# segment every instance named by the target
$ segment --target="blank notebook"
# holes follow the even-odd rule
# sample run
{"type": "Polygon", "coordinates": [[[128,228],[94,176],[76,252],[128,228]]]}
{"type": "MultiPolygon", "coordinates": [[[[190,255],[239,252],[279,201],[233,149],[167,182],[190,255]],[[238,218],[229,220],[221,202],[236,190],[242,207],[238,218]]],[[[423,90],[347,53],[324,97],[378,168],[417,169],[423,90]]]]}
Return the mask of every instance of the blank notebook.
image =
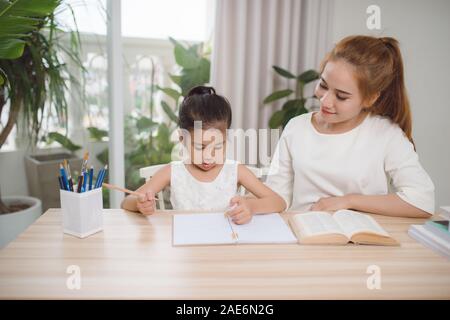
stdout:
{"type": "Polygon", "coordinates": [[[250,223],[239,225],[232,222],[230,218],[221,213],[207,213],[205,214],[197,213],[195,214],[175,214],[173,217],[173,246],[194,245],[209,245],[232,244],[273,244],[296,243],[297,239],[280,215],[276,213],[260,215],[254,215],[250,223]]]}

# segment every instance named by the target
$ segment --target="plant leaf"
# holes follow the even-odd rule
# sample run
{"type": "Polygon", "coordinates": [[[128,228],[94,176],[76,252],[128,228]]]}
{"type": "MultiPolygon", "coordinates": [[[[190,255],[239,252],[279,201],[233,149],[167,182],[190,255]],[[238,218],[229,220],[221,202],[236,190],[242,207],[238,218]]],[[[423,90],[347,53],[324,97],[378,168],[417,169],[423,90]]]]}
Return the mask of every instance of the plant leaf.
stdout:
{"type": "Polygon", "coordinates": [[[95,140],[96,141],[101,141],[104,139],[102,138],[108,137],[108,132],[105,130],[99,129],[95,127],[89,127],[87,128],[91,139],[95,140]]]}
{"type": "Polygon", "coordinates": [[[171,97],[177,102],[178,100],[181,95],[181,93],[176,90],[175,89],[166,87],[167,88],[163,88],[159,86],[157,86],[158,89],[162,91],[166,94],[171,97]]]}
{"type": "Polygon", "coordinates": [[[81,146],[75,144],[67,137],[57,132],[50,132],[48,135],[49,142],[54,141],[58,143],[65,148],[70,151],[73,152],[78,150],[81,149],[81,146]]]}
{"type": "Polygon", "coordinates": [[[161,104],[163,109],[170,119],[176,123],[178,123],[178,118],[175,114],[174,112],[170,107],[165,101],[161,101],[161,104]]]}
{"type": "Polygon", "coordinates": [[[0,3],[0,59],[18,59],[23,53],[25,43],[23,39],[28,36],[30,32],[40,28],[45,17],[50,15],[60,3],[60,0],[41,0],[37,1],[29,0],[17,0],[12,2],[1,0],[0,3]]]}
{"type": "Polygon", "coordinates": [[[175,83],[175,84],[180,85],[181,80],[181,76],[177,75],[175,75],[169,74],[170,79],[175,83]]]}
{"type": "Polygon", "coordinates": [[[271,94],[264,99],[263,103],[266,104],[274,101],[288,96],[293,93],[293,90],[289,89],[285,89],[285,90],[276,91],[271,94]]]}
{"type": "Polygon", "coordinates": [[[282,109],[282,110],[286,110],[297,109],[303,106],[305,101],[305,99],[292,99],[294,100],[289,100],[283,104],[282,109]]]}
{"type": "Polygon", "coordinates": [[[282,125],[284,118],[285,111],[283,110],[279,110],[272,114],[272,115],[269,121],[269,127],[273,129],[279,128],[282,125]]]}
{"type": "Polygon", "coordinates": [[[24,47],[26,42],[23,40],[19,39],[3,38],[4,39],[0,39],[0,59],[14,59],[18,58],[23,55],[24,47]]]}
{"type": "Polygon", "coordinates": [[[292,79],[296,77],[290,72],[282,68],[277,66],[273,66],[273,69],[280,75],[286,78],[292,79]]]}
{"type": "Polygon", "coordinates": [[[201,58],[200,62],[197,68],[193,69],[183,69],[180,82],[180,86],[182,90],[182,95],[185,96],[188,94],[189,90],[196,86],[203,85],[209,82],[210,76],[210,61],[205,58],[201,58]]]}
{"type": "Polygon", "coordinates": [[[297,78],[298,81],[303,83],[305,84],[313,81],[319,79],[319,73],[316,71],[312,69],[310,70],[308,70],[300,74],[297,78]]]}
{"type": "Polygon", "coordinates": [[[187,49],[179,43],[177,42],[174,49],[175,60],[177,64],[184,68],[192,69],[197,67],[199,63],[199,58],[196,53],[191,50],[187,49]]]}
{"type": "Polygon", "coordinates": [[[158,124],[158,123],[147,117],[143,116],[141,116],[136,122],[136,126],[138,130],[138,132],[146,132],[150,130],[151,132],[158,124]]]}

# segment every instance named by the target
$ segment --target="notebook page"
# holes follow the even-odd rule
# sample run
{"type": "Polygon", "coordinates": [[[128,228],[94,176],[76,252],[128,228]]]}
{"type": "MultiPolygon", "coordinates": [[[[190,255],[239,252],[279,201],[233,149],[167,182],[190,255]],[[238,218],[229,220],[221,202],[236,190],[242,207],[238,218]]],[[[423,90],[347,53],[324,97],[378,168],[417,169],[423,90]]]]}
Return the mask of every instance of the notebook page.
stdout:
{"type": "Polygon", "coordinates": [[[307,237],[312,236],[328,234],[335,233],[343,234],[343,231],[329,213],[325,212],[315,211],[310,212],[297,214],[293,217],[295,223],[299,230],[300,234],[307,237]]]}
{"type": "Polygon", "coordinates": [[[336,212],[333,216],[336,221],[341,227],[345,232],[350,239],[353,234],[360,232],[370,232],[378,234],[389,237],[389,235],[373,218],[368,215],[353,211],[349,210],[341,210],[336,212]]]}
{"type": "Polygon", "coordinates": [[[226,217],[225,217],[223,213],[196,213],[192,214],[173,214],[173,246],[184,245],[204,245],[227,244],[231,244],[235,242],[232,237],[232,231],[226,217]]]}
{"type": "Polygon", "coordinates": [[[259,244],[264,243],[268,244],[273,243],[273,244],[286,243],[296,243],[297,240],[288,225],[278,213],[273,213],[269,214],[262,214],[254,215],[250,223],[239,225],[232,222],[232,226],[238,237],[238,243],[243,244],[252,244],[250,243],[259,244]]]}

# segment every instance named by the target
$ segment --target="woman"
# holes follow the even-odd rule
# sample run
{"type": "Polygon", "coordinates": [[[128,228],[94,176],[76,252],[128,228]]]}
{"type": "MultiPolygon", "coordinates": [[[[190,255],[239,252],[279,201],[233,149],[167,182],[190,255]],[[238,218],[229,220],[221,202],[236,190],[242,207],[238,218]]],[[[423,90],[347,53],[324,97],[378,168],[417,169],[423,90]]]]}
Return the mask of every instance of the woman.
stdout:
{"type": "Polygon", "coordinates": [[[352,36],[341,40],[322,62],[320,80],[314,92],[320,102],[320,111],[295,117],[286,126],[281,137],[271,165],[270,174],[266,183],[285,200],[284,209],[303,211],[335,211],[341,209],[352,209],[364,212],[403,217],[427,217],[434,212],[434,185],[420,164],[412,137],[411,111],[405,89],[402,59],[397,40],[389,37],[379,38],[365,36],[352,36]],[[390,183],[395,192],[387,190],[390,183]]]}

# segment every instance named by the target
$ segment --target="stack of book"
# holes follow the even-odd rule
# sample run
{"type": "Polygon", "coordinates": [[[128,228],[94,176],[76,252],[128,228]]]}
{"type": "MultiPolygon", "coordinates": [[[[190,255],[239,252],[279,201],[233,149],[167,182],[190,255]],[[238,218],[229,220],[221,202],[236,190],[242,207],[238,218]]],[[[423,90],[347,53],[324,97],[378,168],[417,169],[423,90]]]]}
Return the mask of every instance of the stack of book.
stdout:
{"type": "Polygon", "coordinates": [[[450,218],[450,206],[445,207],[441,207],[437,216],[438,217],[428,221],[423,225],[411,225],[408,231],[408,234],[417,241],[450,259],[450,228],[449,224],[450,218]]]}

